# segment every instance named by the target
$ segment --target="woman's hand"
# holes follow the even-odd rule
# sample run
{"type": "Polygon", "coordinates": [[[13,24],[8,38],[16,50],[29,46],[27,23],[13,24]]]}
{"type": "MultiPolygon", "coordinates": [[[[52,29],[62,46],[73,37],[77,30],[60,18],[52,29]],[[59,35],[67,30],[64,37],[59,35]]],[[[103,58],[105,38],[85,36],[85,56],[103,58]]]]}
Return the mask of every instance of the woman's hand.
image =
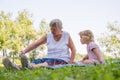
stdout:
{"type": "Polygon", "coordinates": [[[19,52],[19,56],[26,54],[25,53],[24,49],[23,51],[21,51],[19,52]]]}

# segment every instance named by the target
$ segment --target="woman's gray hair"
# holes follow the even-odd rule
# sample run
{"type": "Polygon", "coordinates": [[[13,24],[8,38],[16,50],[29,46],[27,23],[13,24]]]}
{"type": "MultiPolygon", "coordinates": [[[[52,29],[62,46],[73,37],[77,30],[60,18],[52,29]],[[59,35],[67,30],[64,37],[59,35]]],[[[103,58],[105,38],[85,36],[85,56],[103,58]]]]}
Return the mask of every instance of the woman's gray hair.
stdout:
{"type": "Polygon", "coordinates": [[[64,28],[62,26],[62,24],[61,20],[57,19],[54,19],[50,22],[49,26],[51,27],[55,27],[60,29],[64,28]]]}

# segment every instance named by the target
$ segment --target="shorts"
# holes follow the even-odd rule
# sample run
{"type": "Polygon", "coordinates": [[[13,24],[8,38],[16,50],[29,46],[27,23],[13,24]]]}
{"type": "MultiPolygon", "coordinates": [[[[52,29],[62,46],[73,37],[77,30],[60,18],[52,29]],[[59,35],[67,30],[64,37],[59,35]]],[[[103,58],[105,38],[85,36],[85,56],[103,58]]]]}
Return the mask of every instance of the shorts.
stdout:
{"type": "Polygon", "coordinates": [[[47,62],[49,66],[52,66],[60,64],[69,64],[67,62],[61,59],[51,58],[44,58],[40,59],[36,59],[31,62],[37,64],[47,62]]]}

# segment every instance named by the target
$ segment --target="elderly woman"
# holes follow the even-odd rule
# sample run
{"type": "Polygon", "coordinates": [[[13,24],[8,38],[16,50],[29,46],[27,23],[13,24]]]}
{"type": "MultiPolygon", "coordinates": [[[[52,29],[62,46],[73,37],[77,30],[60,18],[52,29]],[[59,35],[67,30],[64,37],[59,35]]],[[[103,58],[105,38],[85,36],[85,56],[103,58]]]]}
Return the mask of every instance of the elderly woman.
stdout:
{"type": "MultiPolygon", "coordinates": [[[[61,64],[73,63],[74,61],[75,56],[76,52],[76,50],[73,42],[71,38],[69,33],[65,31],[62,31],[62,22],[58,19],[54,19],[50,22],[49,26],[50,24],[50,30],[52,31],[46,34],[40,39],[35,42],[34,42],[18,54],[21,56],[21,61],[23,69],[25,67],[34,68],[42,66],[49,66],[61,64]],[[43,44],[45,44],[46,42],[48,50],[47,53],[48,51],[46,58],[38,59],[33,60],[31,63],[28,63],[27,58],[23,55],[30,51],[39,46],[43,44]],[[69,51],[70,49],[71,51],[69,51]],[[71,54],[69,53],[71,52],[71,54]]],[[[3,63],[9,60],[7,58],[7,60],[3,62],[3,63]]],[[[6,66],[9,66],[5,64],[3,64],[6,66]]]]}

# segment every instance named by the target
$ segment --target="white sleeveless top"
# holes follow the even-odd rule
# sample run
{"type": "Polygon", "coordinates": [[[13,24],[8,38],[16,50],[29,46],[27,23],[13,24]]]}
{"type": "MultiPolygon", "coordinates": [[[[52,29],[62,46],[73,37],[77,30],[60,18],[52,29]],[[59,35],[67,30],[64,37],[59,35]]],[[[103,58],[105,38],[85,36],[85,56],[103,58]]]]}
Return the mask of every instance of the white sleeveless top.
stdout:
{"type": "Polygon", "coordinates": [[[69,33],[64,31],[62,32],[62,36],[59,41],[55,41],[52,33],[50,31],[47,35],[47,46],[48,50],[47,53],[48,51],[46,58],[54,58],[61,59],[67,62],[71,61],[70,60],[70,54],[68,45],[69,37],[69,33]]]}

